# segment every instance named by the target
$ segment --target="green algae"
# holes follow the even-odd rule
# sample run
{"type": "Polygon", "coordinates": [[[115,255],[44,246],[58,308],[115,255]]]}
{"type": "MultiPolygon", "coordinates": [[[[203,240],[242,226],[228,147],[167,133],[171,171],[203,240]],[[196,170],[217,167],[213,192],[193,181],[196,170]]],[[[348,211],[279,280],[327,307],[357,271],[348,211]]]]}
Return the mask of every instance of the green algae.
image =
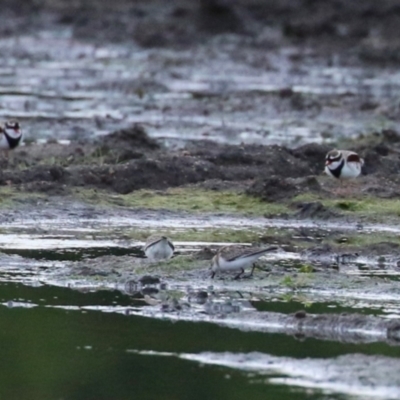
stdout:
{"type": "Polygon", "coordinates": [[[133,208],[144,208],[154,210],[167,209],[172,211],[203,212],[213,212],[236,213],[259,216],[267,214],[270,215],[278,215],[289,210],[286,205],[278,203],[268,203],[254,197],[232,191],[216,191],[203,189],[183,188],[172,188],[164,191],[146,190],[138,190],[125,195],[115,194],[110,194],[103,191],[91,189],[84,189],[78,188],[75,192],[80,199],[99,204],[104,204],[122,206],[133,208]]]}
{"type": "Polygon", "coordinates": [[[28,203],[30,202],[35,203],[36,201],[45,200],[45,195],[41,193],[24,191],[17,188],[13,186],[2,186],[0,189],[0,207],[7,208],[15,208],[16,204],[28,203]]]}
{"type": "MultiPolygon", "coordinates": [[[[265,234],[265,230],[259,229],[242,229],[216,228],[201,229],[191,228],[181,230],[167,229],[157,230],[158,234],[169,237],[172,241],[199,242],[210,242],[245,243],[252,243],[259,242],[261,237],[265,234]]],[[[154,231],[133,229],[127,232],[126,231],[126,236],[133,240],[145,241],[147,237],[154,233],[154,231]]]]}
{"type": "Polygon", "coordinates": [[[205,268],[210,267],[210,260],[200,260],[196,259],[191,255],[177,255],[166,261],[162,261],[158,263],[153,265],[154,270],[160,270],[170,273],[178,271],[184,271],[195,270],[201,268],[205,268]]]}
{"type": "Polygon", "coordinates": [[[400,199],[385,199],[368,196],[362,196],[342,198],[327,198],[318,194],[308,193],[299,195],[290,200],[278,202],[266,202],[255,197],[233,191],[217,191],[195,188],[171,188],[163,191],[155,190],[138,190],[125,195],[110,193],[100,190],[79,188],[74,191],[76,197],[82,201],[99,205],[147,209],[152,210],[165,210],[198,213],[222,213],[239,214],[245,216],[258,216],[279,217],[296,213],[293,205],[303,202],[310,202],[317,201],[322,203],[326,208],[331,209],[344,216],[350,215],[373,221],[386,221],[388,217],[400,217],[400,199]]]}
{"type": "Polygon", "coordinates": [[[128,195],[124,198],[127,206],[134,207],[146,207],[152,209],[158,209],[162,208],[172,210],[200,212],[216,212],[239,213],[251,215],[263,215],[267,213],[278,214],[288,210],[285,206],[273,203],[266,203],[253,197],[238,193],[226,191],[217,191],[196,189],[180,188],[175,188],[160,192],[156,192],[145,190],[141,190],[128,195]]]}
{"type": "Polygon", "coordinates": [[[378,198],[370,196],[363,196],[359,195],[355,196],[349,196],[346,198],[325,198],[319,195],[311,193],[307,193],[299,195],[292,199],[293,203],[318,201],[325,207],[337,211],[344,215],[351,215],[357,217],[361,217],[369,219],[373,221],[379,220],[381,217],[383,221],[387,217],[400,217],[400,199],[394,198],[388,199],[378,198]]]}

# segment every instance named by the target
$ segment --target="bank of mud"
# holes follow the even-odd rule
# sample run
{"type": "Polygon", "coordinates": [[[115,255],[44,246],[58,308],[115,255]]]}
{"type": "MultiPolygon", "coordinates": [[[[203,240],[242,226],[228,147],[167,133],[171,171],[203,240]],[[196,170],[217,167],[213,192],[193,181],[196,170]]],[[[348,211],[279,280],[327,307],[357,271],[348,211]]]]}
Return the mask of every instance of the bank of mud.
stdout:
{"type": "MultiPolygon", "coordinates": [[[[383,213],[390,213],[385,204],[391,205],[395,214],[396,200],[400,192],[400,181],[397,174],[400,169],[400,135],[394,131],[383,130],[357,140],[330,144],[311,144],[293,148],[282,146],[242,145],[238,146],[218,144],[210,141],[190,142],[183,148],[171,149],[147,135],[145,129],[138,124],[91,141],[66,145],[55,142],[43,144],[29,144],[16,150],[8,163],[4,160],[5,165],[0,178],[0,185],[24,193],[38,192],[48,195],[73,195],[74,189],[95,190],[117,195],[133,195],[141,190],[155,191],[154,196],[162,194],[166,190],[176,188],[187,189],[186,195],[190,197],[190,190],[224,192],[231,192],[257,199],[266,204],[284,204],[293,210],[292,215],[298,218],[313,218],[326,219],[340,217],[342,211],[355,211],[371,208],[374,214],[379,217],[379,202],[383,213]],[[323,174],[325,155],[331,148],[343,146],[356,151],[365,159],[362,176],[353,182],[343,184],[323,174]],[[329,207],[333,200],[337,200],[335,207],[329,207]]],[[[251,211],[244,203],[243,212],[251,211]]]]}

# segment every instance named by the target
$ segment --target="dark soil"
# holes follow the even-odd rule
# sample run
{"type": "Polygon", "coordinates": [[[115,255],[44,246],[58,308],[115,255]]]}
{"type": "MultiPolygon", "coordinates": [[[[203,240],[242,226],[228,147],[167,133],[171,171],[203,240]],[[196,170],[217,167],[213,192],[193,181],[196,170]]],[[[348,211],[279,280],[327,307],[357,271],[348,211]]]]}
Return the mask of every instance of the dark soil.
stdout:
{"type": "MultiPolygon", "coordinates": [[[[244,145],[240,146],[222,145],[206,141],[189,143],[184,149],[171,151],[147,136],[143,127],[134,126],[103,137],[95,143],[64,145],[52,143],[41,146],[33,144],[16,150],[9,166],[25,164],[24,168],[17,169],[9,168],[2,171],[0,185],[16,185],[23,190],[47,192],[51,194],[60,194],[69,188],[82,186],[110,190],[122,194],[126,194],[139,189],[163,189],[200,183],[203,187],[244,191],[249,194],[267,201],[277,201],[288,200],[299,194],[308,192],[325,196],[331,196],[339,186],[337,181],[322,175],[325,155],[330,146],[315,144],[303,146],[293,150],[282,146],[266,146],[244,145]]],[[[367,145],[354,143],[352,147],[365,157],[366,165],[364,172],[365,176],[359,179],[360,183],[354,190],[371,194],[381,197],[396,197],[400,192],[400,181],[398,174],[400,167],[400,143],[382,134],[378,144],[367,145]],[[376,153],[376,148],[388,148],[384,155],[376,153]]],[[[299,204],[299,216],[321,215],[325,212],[316,204],[299,204]]]]}

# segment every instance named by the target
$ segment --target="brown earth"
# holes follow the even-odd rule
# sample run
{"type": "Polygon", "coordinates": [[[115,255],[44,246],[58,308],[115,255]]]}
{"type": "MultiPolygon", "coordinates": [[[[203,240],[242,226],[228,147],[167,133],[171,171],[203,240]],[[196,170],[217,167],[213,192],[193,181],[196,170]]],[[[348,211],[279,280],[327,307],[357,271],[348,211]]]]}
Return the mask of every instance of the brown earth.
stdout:
{"type": "MultiPolygon", "coordinates": [[[[32,144],[16,149],[7,168],[3,170],[0,179],[1,185],[15,185],[24,190],[61,194],[71,187],[83,186],[103,189],[126,194],[138,189],[161,189],[196,184],[206,188],[239,190],[268,201],[279,201],[291,198],[301,193],[311,192],[330,197],[338,187],[337,180],[322,176],[325,154],[332,146],[312,144],[292,149],[281,146],[235,145],[222,145],[206,141],[188,143],[185,148],[171,151],[147,136],[143,127],[136,125],[103,137],[94,143],[64,145],[56,143],[40,145],[32,144]]],[[[355,143],[349,147],[359,152],[366,160],[364,176],[359,179],[359,184],[349,189],[382,197],[394,197],[400,194],[400,180],[398,174],[400,167],[400,140],[395,132],[383,133],[371,144],[355,143]]]]}

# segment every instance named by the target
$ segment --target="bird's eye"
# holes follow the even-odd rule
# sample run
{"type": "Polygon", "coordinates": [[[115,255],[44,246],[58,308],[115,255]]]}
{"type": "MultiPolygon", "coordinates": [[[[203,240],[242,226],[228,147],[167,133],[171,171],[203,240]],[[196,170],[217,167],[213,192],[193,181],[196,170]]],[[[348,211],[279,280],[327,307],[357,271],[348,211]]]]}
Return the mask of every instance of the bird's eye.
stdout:
{"type": "Polygon", "coordinates": [[[15,122],[10,122],[6,124],[6,127],[9,129],[11,129],[15,130],[19,129],[19,123],[15,122]]]}

